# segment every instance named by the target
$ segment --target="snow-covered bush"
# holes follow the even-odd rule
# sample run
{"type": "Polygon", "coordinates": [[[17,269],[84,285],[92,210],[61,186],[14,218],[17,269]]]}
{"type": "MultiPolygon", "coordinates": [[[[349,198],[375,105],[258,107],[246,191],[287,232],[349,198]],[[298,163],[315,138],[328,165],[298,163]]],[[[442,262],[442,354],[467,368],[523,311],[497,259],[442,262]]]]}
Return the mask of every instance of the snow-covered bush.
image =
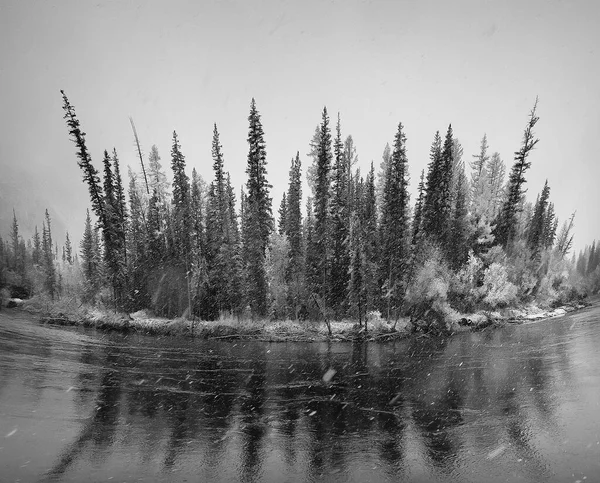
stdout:
{"type": "Polygon", "coordinates": [[[452,306],[460,310],[469,312],[473,311],[476,305],[481,299],[480,291],[478,289],[481,284],[483,276],[483,261],[471,251],[467,262],[462,269],[452,276],[450,284],[449,300],[452,306]]]}
{"type": "Polygon", "coordinates": [[[483,296],[483,303],[492,308],[505,306],[516,300],[517,294],[517,288],[509,279],[506,268],[501,263],[492,263],[484,272],[483,286],[480,288],[480,292],[483,296]]]}
{"type": "Polygon", "coordinates": [[[430,306],[434,304],[445,304],[447,301],[449,288],[450,284],[451,274],[447,266],[440,261],[439,257],[433,257],[426,261],[424,265],[417,270],[413,280],[409,285],[406,295],[406,300],[408,304],[414,307],[425,305],[430,306]]]}

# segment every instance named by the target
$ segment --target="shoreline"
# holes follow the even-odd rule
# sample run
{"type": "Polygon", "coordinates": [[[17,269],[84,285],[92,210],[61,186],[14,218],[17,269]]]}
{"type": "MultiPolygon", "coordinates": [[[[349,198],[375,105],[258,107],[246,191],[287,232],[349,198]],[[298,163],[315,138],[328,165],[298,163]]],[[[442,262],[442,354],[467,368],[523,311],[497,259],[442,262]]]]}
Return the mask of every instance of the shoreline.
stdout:
{"type": "Polygon", "coordinates": [[[326,341],[343,342],[384,342],[412,337],[426,337],[449,336],[462,332],[477,331],[500,327],[510,324],[520,324],[554,318],[591,306],[590,302],[575,302],[550,310],[543,310],[534,305],[503,309],[499,311],[482,311],[472,314],[463,314],[451,321],[446,321],[446,328],[434,330],[429,322],[421,320],[413,322],[401,317],[396,324],[389,324],[381,319],[369,321],[367,332],[355,320],[331,321],[332,336],[329,336],[325,322],[283,320],[279,321],[263,320],[259,321],[241,320],[233,317],[209,322],[182,318],[170,319],[153,317],[145,311],[139,311],[131,314],[114,312],[91,307],[76,306],[71,302],[60,301],[54,302],[30,299],[16,302],[12,306],[17,309],[39,316],[39,321],[44,324],[94,328],[98,330],[159,336],[174,336],[218,340],[252,340],[268,342],[322,342],[326,341]]]}

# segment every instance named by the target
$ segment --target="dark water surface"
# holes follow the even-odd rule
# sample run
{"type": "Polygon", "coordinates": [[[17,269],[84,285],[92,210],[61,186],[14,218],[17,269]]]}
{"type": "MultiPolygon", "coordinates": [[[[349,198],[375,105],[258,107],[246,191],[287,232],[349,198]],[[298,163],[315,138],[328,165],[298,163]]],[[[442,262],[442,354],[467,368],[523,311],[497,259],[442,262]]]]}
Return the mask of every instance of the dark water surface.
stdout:
{"type": "Polygon", "coordinates": [[[506,481],[600,482],[600,308],[594,307],[559,319],[442,339],[423,338],[380,344],[223,342],[99,333],[92,330],[55,328],[38,324],[34,318],[20,312],[0,311],[0,481],[245,481],[287,482],[298,481],[455,481],[459,482],[506,481]],[[329,369],[336,371],[328,384],[322,379],[329,369]]]}

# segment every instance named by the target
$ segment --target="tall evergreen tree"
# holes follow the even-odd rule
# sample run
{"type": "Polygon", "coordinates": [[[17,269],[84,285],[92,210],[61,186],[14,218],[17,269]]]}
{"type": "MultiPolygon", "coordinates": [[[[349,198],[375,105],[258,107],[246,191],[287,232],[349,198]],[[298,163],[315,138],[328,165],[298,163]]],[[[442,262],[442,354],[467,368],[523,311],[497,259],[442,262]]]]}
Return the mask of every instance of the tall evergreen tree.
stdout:
{"type": "Polygon", "coordinates": [[[353,310],[353,315],[357,317],[362,327],[362,322],[365,318],[366,308],[366,294],[364,278],[364,247],[363,240],[364,231],[359,218],[358,214],[354,212],[351,220],[349,237],[350,243],[350,273],[348,289],[350,305],[353,310]]]}
{"type": "Polygon", "coordinates": [[[317,294],[322,300],[327,301],[329,283],[331,251],[330,242],[330,218],[331,178],[330,174],[332,162],[331,135],[329,124],[329,119],[326,107],[322,111],[322,120],[320,128],[320,136],[317,157],[317,173],[314,203],[314,231],[312,239],[311,255],[310,259],[312,264],[310,271],[313,276],[310,280],[312,282],[311,291],[317,294]]]}
{"type": "Polygon", "coordinates": [[[32,260],[34,265],[38,265],[41,264],[42,258],[42,247],[41,240],[37,225],[35,227],[33,239],[33,243],[32,260]]]}
{"type": "Polygon", "coordinates": [[[297,316],[303,288],[303,254],[301,200],[302,196],[301,163],[299,156],[299,152],[297,152],[296,157],[292,159],[289,174],[289,180],[287,196],[287,214],[286,233],[289,245],[288,263],[286,269],[286,281],[288,285],[288,306],[292,308],[292,313],[295,319],[297,316]]]}
{"type": "Polygon", "coordinates": [[[16,214],[13,208],[13,221],[11,233],[11,239],[13,260],[12,267],[18,274],[23,275],[25,271],[25,260],[21,257],[20,243],[19,226],[17,220],[16,214]]]}
{"type": "Polygon", "coordinates": [[[284,235],[287,231],[287,212],[288,210],[287,205],[287,196],[284,191],[278,212],[279,218],[279,222],[278,231],[280,235],[284,235]]]}
{"type": "Polygon", "coordinates": [[[439,194],[438,187],[441,182],[440,180],[442,173],[442,145],[441,138],[438,130],[435,134],[430,151],[430,161],[427,172],[422,214],[422,228],[424,236],[428,238],[434,237],[441,225],[439,223],[439,216],[437,212],[439,203],[439,194]]]}
{"type": "Polygon", "coordinates": [[[76,116],[74,106],[72,106],[63,90],[60,90],[63,97],[63,109],[65,112],[65,119],[71,136],[77,147],[78,166],[82,169],[84,181],[88,186],[91,201],[93,210],[96,215],[104,225],[104,200],[99,175],[92,163],[91,157],[87,148],[85,140],[85,134],[80,127],[80,122],[76,116]]]}
{"type": "Polygon", "coordinates": [[[412,233],[411,244],[413,252],[416,250],[418,244],[421,237],[422,227],[422,215],[425,193],[424,174],[424,170],[422,170],[418,187],[418,196],[415,204],[414,213],[412,224],[412,233]]]}
{"type": "Polygon", "coordinates": [[[72,245],[69,236],[69,235],[67,231],[66,236],[64,249],[65,257],[65,261],[70,265],[74,264],[73,263],[73,258],[72,245]]]}
{"type": "Polygon", "coordinates": [[[386,287],[386,307],[388,315],[395,317],[402,301],[406,284],[410,245],[409,222],[408,162],[406,152],[406,137],[403,131],[403,124],[399,123],[394,142],[394,147],[385,180],[384,185],[380,231],[381,248],[380,257],[380,275],[381,285],[386,287]]]}
{"type": "Polygon", "coordinates": [[[572,247],[573,241],[573,236],[572,231],[574,227],[574,221],[575,213],[573,213],[569,219],[570,220],[564,222],[558,235],[556,243],[556,250],[560,255],[563,259],[568,254],[572,247]]]}
{"type": "Polygon", "coordinates": [[[515,153],[515,162],[510,173],[507,191],[507,196],[503,204],[500,212],[496,220],[496,226],[494,232],[496,242],[506,248],[514,238],[517,230],[517,214],[519,213],[523,195],[525,191],[523,186],[526,182],[525,173],[531,164],[527,159],[530,153],[534,148],[539,140],[535,138],[533,130],[540,117],[536,116],[537,101],[537,97],[532,110],[531,110],[526,128],[524,132],[522,144],[520,150],[515,153]]]}
{"type": "Polygon", "coordinates": [[[527,244],[532,252],[533,256],[537,257],[541,249],[543,249],[545,244],[544,241],[545,217],[548,205],[550,189],[546,179],[543,189],[536,202],[532,219],[531,219],[527,236],[527,244]]]}
{"type": "Polygon", "coordinates": [[[53,248],[51,230],[51,221],[47,208],[45,214],[45,223],[43,224],[42,241],[43,248],[44,270],[45,274],[44,281],[44,285],[46,290],[50,295],[53,300],[57,294],[57,283],[56,272],[54,264],[54,258],[52,252],[53,248]]]}
{"type": "Polygon", "coordinates": [[[191,261],[190,257],[191,251],[192,222],[190,202],[190,183],[189,178],[185,171],[186,164],[176,132],[174,130],[171,154],[171,164],[173,175],[171,247],[172,264],[184,276],[177,279],[185,281],[185,285],[177,287],[169,287],[176,298],[177,313],[182,314],[186,304],[188,313],[191,309],[191,261]]]}
{"type": "Polygon", "coordinates": [[[161,159],[156,145],[152,145],[148,160],[149,158],[148,169],[148,180],[151,190],[157,190],[157,197],[160,203],[166,203],[169,197],[168,190],[168,182],[166,173],[164,171],[160,162],[161,159]]]}
{"type": "Polygon", "coordinates": [[[363,181],[358,171],[355,176],[359,181],[355,189],[358,209],[360,226],[360,241],[362,244],[363,259],[362,263],[363,271],[362,279],[364,287],[365,297],[365,313],[377,309],[381,294],[378,271],[379,263],[379,256],[377,214],[377,208],[374,165],[371,162],[371,167],[366,179],[363,181]]]}
{"type": "Polygon", "coordinates": [[[468,190],[466,177],[464,173],[464,168],[461,166],[458,171],[457,176],[457,183],[455,189],[451,224],[450,228],[449,259],[450,265],[455,269],[459,269],[468,259],[469,246],[468,242],[469,238],[468,209],[468,190]]]}
{"type": "Polygon", "coordinates": [[[89,210],[87,210],[83,237],[80,244],[80,250],[81,264],[84,282],[84,301],[93,302],[100,287],[100,276],[99,255],[97,252],[97,246],[91,221],[89,210]]]}
{"type": "Polygon", "coordinates": [[[268,306],[268,292],[265,261],[269,237],[273,229],[273,222],[271,200],[269,193],[271,186],[267,180],[267,166],[263,127],[256,106],[255,100],[252,98],[249,117],[249,128],[248,139],[249,149],[246,172],[247,176],[246,219],[244,230],[244,260],[247,276],[247,291],[253,316],[263,317],[267,314],[268,306]]]}
{"type": "Polygon", "coordinates": [[[349,224],[348,173],[341,135],[341,129],[340,118],[338,114],[334,147],[335,162],[333,168],[333,180],[331,206],[331,231],[330,235],[331,253],[331,258],[329,292],[329,302],[332,307],[337,318],[342,317],[345,312],[345,307],[349,276],[350,260],[350,254],[348,244],[349,224]]]}
{"type": "Polygon", "coordinates": [[[542,233],[542,243],[544,248],[551,248],[554,243],[556,237],[556,233],[558,225],[558,220],[555,214],[554,203],[549,202],[547,209],[544,215],[544,221],[543,223],[544,227],[542,233]]]}
{"type": "Polygon", "coordinates": [[[118,194],[115,185],[115,178],[112,164],[112,160],[107,151],[105,149],[103,158],[104,170],[103,186],[104,190],[104,215],[101,226],[104,244],[104,261],[108,279],[112,288],[115,304],[121,307],[124,301],[125,289],[125,274],[126,266],[124,256],[124,237],[125,235],[119,214],[119,205],[117,199],[118,194]]]}

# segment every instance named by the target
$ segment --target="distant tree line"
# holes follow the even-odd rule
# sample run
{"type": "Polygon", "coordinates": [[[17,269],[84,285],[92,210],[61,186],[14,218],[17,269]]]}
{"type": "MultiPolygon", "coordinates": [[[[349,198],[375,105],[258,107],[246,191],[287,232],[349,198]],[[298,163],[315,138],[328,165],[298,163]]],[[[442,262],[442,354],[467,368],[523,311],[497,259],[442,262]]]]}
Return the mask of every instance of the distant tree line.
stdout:
{"type": "MultiPolygon", "coordinates": [[[[397,127],[392,146],[386,145],[377,174],[373,164],[364,176],[357,167],[356,147],[351,135],[343,136],[339,113],[333,134],[326,107],[311,141],[307,177],[310,190],[303,218],[302,165],[299,151],[291,159],[288,185],[274,218],[267,169],[266,148],[261,118],[253,98],[249,111],[247,181],[240,193],[239,205],[226,167],[218,130],[214,125],[212,146],[213,180],[207,185],[194,169],[189,177],[178,136],[174,131],[170,156],[173,183],[170,187],[156,146],[152,146],[146,167],[134,127],[143,177],[129,169],[128,201],[116,151],[104,151],[102,176],[94,166],[74,108],[62,90],[66,121],[91,200],[80,248],[81,297],[86,302],[104,301],[124,310],[151,309],[156,315],[197,317],[211,321],[225,314],[256,318],[356,318],[360,323],[374,311],[393,321],[406,314],[417,318],[432,309],[450,316],[456,311],[500,307],[537,298],[546,302],[566,299],[600,288],[600,251],[594,244],[570,262],[566,258],[572,248],[574,215],[559,228],[547,181],[533,205],[525,199],[526,173],[531,164],[529,157],[539,140],[535,136],[537,100],[528,117],[520,147],[506,182],[506,168],[498,152],[490,153],[486,134],[470,164],[470,178],[466,176],[463,150],[451,127],[434,135],[427,170],[421,173],[416,201],[410,203],[407,142],[402,122],[397,127]]],[[[42,241],[34,242],[32,259],[46,267],[48,294],[56,294],[56,282],[44,247],[51,243],[49,216],[42,228],[42,241]]],[[[12,248],[0,243],[12,270],[22,270],[24,248],[15,234],[12,248]]]]}

